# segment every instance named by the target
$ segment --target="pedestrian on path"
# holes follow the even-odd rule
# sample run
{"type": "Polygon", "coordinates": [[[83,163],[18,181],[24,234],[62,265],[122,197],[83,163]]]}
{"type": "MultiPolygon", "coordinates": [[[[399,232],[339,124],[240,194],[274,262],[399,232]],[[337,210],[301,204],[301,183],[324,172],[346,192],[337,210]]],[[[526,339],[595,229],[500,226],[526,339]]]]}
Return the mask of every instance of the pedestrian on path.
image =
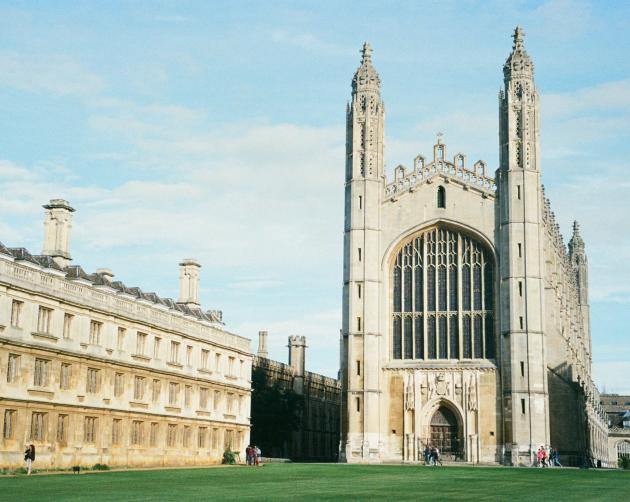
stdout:
{"type": "Polygon", "coordinates": [[[27,475],[31,475],[32,471],[32,464],[35,460],[35,448],[33,444],[30,444],[25,451],[25,454],[24,459],[26,463],[27,469],[27,475]]]}

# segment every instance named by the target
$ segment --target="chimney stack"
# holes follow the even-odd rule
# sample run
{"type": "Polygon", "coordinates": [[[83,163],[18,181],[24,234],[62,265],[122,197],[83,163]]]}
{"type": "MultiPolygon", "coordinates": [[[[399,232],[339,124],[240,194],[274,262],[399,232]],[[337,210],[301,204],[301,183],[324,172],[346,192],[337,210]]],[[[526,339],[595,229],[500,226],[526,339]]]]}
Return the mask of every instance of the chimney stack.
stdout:
{"type": "Polygon", "coordinates": [[[289,364],[292,368],[294,373],[294,391],[299,394],[303,394],[303,388],[305,372],[305,358],[306,340],[305,336],[289,336],[288,342],[289,354],[289,364]]]}
{"type": "Polygon", "coordinates": [[[107,283],[111,283],[113,279],[114,275],[114,274],[110,269],[104,268],[99,268],[97,269],[96,270],[96,274],[100,275],[107,283]]]}
{"type": "Polygon", "coordinates": [[[269,358],[267,347],[267,339],[268,331],[258,331],[258,346],[257,357],[269,358]]]}
{"type": "Polygon", "coordinates": [[[180,264],[180,290],[178,303],[184,304],[190,308],[200,308],[199,296],[200,272],[201,265],[194,259],[189,258],[183,260],[180,264]]]}
{"type": "Polygon", "coordinates": [[[72,226],[72,214],[75,210],[71,207],[67,201],[62,199],[51,199],[49,204],[42,206],[45,210],[44,233],[44,240],[42,254],[46,256],[51,256],[57,264],[63,268],[69,265],[71,260],[69,244],[70,240],[70,230],[72,226]]]}

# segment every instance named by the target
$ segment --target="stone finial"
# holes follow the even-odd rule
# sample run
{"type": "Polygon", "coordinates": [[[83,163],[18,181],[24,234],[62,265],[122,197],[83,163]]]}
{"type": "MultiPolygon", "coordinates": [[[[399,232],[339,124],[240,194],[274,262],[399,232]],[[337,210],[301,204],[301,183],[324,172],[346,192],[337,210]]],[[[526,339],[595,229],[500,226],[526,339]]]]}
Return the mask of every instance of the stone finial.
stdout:
{"type": "Polygon", "coordinates": [[[532,61],[525,49],[524,44],[524,39],[525,31],[519,26],[517,26],[514,31],[513,38],[513,46],[511,54],[508,57],[504,66],[504,76],[506,81],[513,79],[533,79],[533,74],[534,66],[532,61]]]}
{"type": "Polygon", "coordinates": [[[574,221],[573,226],[573,233],[568,245],[570,255],[583,254],[585,245],[582,237],[580,231],[579,223],[576,221],[574,221]]]}
{"type": "Polygon", "coordinates": [[[43,206],[45,210],[44,233],[44,240],[42,254],[43,255],[52,257],[58,265],[64,268],[69,265],[71,260],[70,251],[70,231],[72,227],[72,213],[75,211],[66,200],[60,199],[51,199],[49,203],[43,206]]]}
{"type": "Polygon", "coordinates": [[[380,92],[380,78],[377,72],[373,66],[371,57],[372,53],[372,47],[366,42],[362,45],[361,53],[362,55],[360,67],[356,71],[352,81],[352,88],[353,94],[362,91],[372,91],[378,93],[380,92]]]}

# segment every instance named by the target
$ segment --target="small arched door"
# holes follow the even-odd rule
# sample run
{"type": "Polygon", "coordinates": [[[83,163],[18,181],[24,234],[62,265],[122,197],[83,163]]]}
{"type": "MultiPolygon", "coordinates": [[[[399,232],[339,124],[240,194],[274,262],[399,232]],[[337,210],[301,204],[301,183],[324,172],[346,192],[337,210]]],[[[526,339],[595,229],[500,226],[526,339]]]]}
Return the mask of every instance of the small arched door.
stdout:
{"type": "Polygon", "coordinates": [[[441,453],[456,454],[460,454],[459,428],[457,420],[453,412],[445,406],[441,406],[432,417],[430,425],[431,439],[432,446],[438,447],[441,453]]]}

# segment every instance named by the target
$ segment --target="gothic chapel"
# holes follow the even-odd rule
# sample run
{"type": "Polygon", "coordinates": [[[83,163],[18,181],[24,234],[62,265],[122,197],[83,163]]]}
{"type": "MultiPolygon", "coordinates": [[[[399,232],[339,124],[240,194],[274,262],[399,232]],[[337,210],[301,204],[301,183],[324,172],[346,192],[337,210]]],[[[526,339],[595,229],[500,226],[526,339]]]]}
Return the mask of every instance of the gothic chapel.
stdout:
{"type": "Polygon", "coordinates": [[[361,64],[352,81],[352,98],[347,108],[343,306],[341,343],[342,413],[340,460],[348,462],[419,461],[426,445],[437,446],[445,458],[467,462],[531,465],[540,445],[558,448],[565,464],[577,464],[587,457],[608,464],[606,423],[592,374],[586,253],[577,222],[567,248],[541,183],[539,98],[534,81],[534,66],[523,45],[523,31],[516,27],[512,52],[503,66],[504,84],[499,96],[500,166],[493,174],[482,160],[471,164],[463,153],[450,154],[439,137],[430,157],[416,156],[412,168],[396,166],[393,180],[387,180],[384,173],[384,111],[379,76],[371,61],[371,47],[363,45],[361,64]]]}

